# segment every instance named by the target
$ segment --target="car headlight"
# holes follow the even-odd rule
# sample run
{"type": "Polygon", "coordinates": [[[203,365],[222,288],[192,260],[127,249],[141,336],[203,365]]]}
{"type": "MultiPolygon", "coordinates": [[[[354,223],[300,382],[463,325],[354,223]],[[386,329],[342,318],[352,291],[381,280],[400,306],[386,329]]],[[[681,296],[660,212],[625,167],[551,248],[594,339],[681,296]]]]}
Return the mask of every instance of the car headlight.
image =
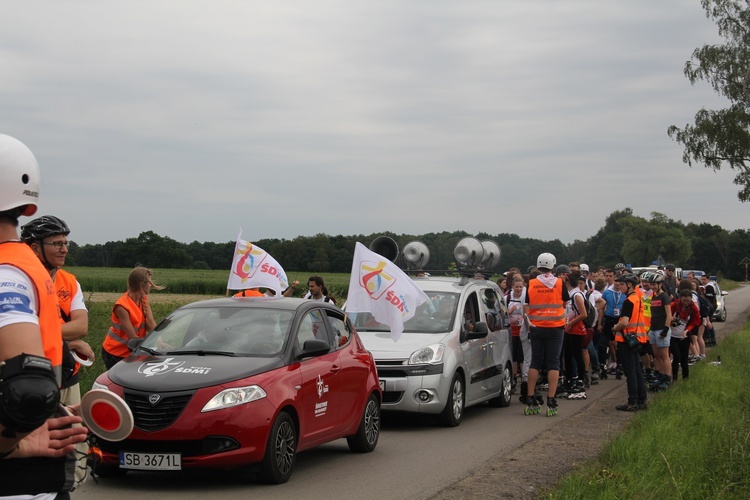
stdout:
{"type": "Polygon", "coordinates": [[[109,387],[103,384],[94,381],[91,388],[93,389],[97,389],[109,391],[109,387]]]}
{"type": "Polygon", "coordinates": [[[445,351],[445,346],[442,344],[434,344],[420,349],[411,354],[409,361],[409,365],[418,364],[434,364],[441,363],[443,355],[445,351]]]}
{"type": "Polygon", "coordinates": [[[251,386],[234,388],[224,390],[213,397],[203,408],[200,412],[207,412],[236,406],[258,400],[266,397],[268,395],[260,386],[255,385],[251,386]]]}

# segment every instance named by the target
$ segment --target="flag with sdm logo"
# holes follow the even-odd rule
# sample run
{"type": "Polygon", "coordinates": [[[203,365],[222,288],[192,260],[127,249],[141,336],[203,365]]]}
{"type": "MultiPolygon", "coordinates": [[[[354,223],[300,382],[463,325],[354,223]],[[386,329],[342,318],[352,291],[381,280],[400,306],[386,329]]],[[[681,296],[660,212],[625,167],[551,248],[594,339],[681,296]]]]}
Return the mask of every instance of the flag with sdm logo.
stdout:
{"type": "Polygon", "coordinates": [[[392,340],[397,342],[404,330],[404,322],[413,317],[418,306],[426,302],[428,297],[398,266],[384,257],[370,250],[358,241],[355,250],[346,307],[347,312],[355,313],[360,312],[369,312],[378,322],[386,324],[390,327],[392,340]]]}
{"type": "Polygon", "coordinates": [[[242,230],[239,231],[229,277],[227,288],[233,290],[241,290],[260,287],[274,290],[278,296],[289,286],[286,274],[282,267],[272,256],[256,245],[241,239],[242,230]]]}

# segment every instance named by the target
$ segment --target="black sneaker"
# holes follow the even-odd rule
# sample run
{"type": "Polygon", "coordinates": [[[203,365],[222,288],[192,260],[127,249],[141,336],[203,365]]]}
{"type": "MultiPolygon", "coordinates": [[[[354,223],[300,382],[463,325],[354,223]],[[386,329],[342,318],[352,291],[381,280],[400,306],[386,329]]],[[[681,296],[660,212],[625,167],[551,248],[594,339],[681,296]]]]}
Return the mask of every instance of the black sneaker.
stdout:
{"type": "Polygon", "coordinates": [[[616,405],[616,410],[630,412],[634,412],[638,411],[638,406],[636,405],[632,405],[628,403],[620,405],[616,405]]]}

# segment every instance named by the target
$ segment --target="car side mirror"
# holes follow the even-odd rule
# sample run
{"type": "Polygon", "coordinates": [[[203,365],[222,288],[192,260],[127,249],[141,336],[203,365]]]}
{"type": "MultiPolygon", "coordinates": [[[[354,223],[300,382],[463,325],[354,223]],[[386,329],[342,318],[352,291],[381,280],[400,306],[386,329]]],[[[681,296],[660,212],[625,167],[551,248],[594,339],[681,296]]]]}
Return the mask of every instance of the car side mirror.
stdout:
{"type": "Polygon", "coordinates": [[[299,359],[306,357],[311,357],[320,356],[326,354],[330,352],[331,348],[328,342],[323,340],[314,339],[305,341],[303,345],[302,352],[296,357],[299,359]]]}
{"type": "Polygon", "coordinates": [[[488,333],[488,325],[484,322],[476,322],[472,331],[467,331],[467,340],[478,339],[487,337],[488,333]]]}
{"type": "Polygon", "coordinates": [[[143,338],[134,338],[128,340],[127,344],[126,344],[128,349],[132,352],[134,352],[139,346],[143,340],[143,338]]]}
{"type": "Polygon", "coordinates": [[[721,294],[723,296],[725,296],[729,294],[729,292],[727,291],[722,291],[721,294]]]}

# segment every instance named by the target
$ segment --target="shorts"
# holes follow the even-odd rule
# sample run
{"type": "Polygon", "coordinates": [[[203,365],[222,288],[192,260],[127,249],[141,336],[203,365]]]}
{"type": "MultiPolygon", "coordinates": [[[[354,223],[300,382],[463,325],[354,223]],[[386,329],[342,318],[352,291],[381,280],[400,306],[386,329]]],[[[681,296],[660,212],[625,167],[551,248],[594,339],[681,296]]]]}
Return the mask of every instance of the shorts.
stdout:
{"type": "Polygon", "coordinates": [[[665,337],[661,337],[660,334],[663,330],[650,330],[648,334],[649,336],[649,341],[651,345],[654,345],[658,348],[668,348],[670,345],[671,333],[671,329],[666,328],[667,332],[665,337]]]}
{"type": "Polygon", "coordinates": [[[651,344],[648,342],[643,342],[645,343],[640,343],[639,351],[639,355],[642,356],[648,355],[653,356],[653,350],[651,344]]]}
{"type": "Polygon", "coordinates": [[[560,367],[560,357],[562,349],[564,335],[564,331],[562,327],[558,328],[532,327],[529,337],[531,341],[532,351],[531,363],[530,368],[538,370],[559,371],[560,367]]]}

